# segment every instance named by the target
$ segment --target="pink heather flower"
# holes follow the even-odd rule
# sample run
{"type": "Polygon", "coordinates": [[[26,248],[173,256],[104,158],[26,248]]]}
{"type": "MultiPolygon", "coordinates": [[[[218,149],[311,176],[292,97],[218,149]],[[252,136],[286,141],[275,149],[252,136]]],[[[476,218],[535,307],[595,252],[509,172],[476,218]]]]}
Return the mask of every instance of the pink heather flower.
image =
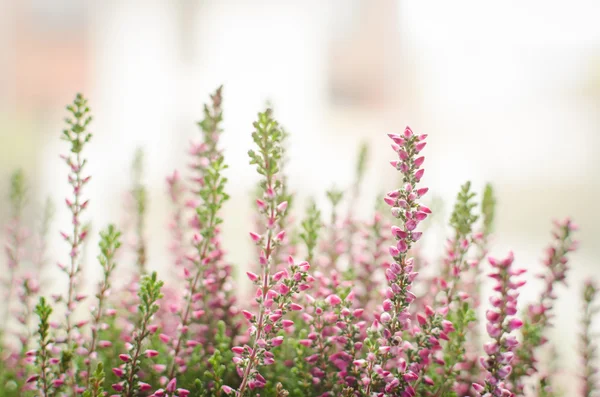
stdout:
{"type": "Polygon", "coordinates": [[[242,313],[244,317],[248,320],[250,320],[255,316],[252,313],[246,310],[242,310],[242,313]]]}
{"type": "Polygon", "coordinates": [[[161,334],[163,333],[159,334],[159,339],[164,343],[169,343],[171,339],[171,337],[165,334],[161,334]]]}
{"type": "Polygon", "coordinates": [[[278,206],[277,204],[276,210],[281,213],[286,211],[288,205],[287,201],[283,201],[285,202],[281,202],[278,206]]]}
{"type": "Polygon", "coordinates": [[[275,239],[280,242],[284,240],[286,232],[283,230],[282,229],[275,237],[275,239]]]}
{"type": "Polygon", "coordinates": [[[257,206],[261,212],[262,211],[266,210],[266,204],[263,200],[257,199],[256,202],[257,206]]]}
{"type": "Polygon", "coordinates": [[[262,238],[259,234],[252,232],[249,233],[249,234],[251,238],[255,243],[259,243],[260,242],[262,238]]]}
{"type": "Polygon", "coordinates": [[[340,305],[342,301],[340,297],[334,294],[327,296],[327,298],[325,300],[329,305],[334,306],[340,305]]]}
{"type": "Polygon", "coordinates": [[[177,382],[176,378],[172,378],[168,383],[165,389],[166,392],[169,393],[174,393],[176,389],[176,386],[177,382]]]}
{"type": "Polygon", "coordinates": [[[139,382],[139,387],[140,391],[147,391],[151,389],[153,387],[149,384],[144,382],[139,382]]]}
{"type": "Polygon", "coordinates": [[[244,352],[244,348],[240,346],[236,346],[232,348],[232,352],[234,352],[236,354],[242,354],[244,352]]]}
{"type": "Polygon", "coordinates": [[[127,363],[128,362],[132,359],[131,358],[129,355],[125,354],[121,354],[118,356],[120,360],[127,363]]]}
{"type": "MultiPolygon", "coordinates": [[[[538,301],[528,306],[527,315],[523,321],[543,331],[551,324],[553,306],[557,296],[555,290],[558,285],[565,282],[568,266],[568,254],[577,248],[577,243],[573,238],[573,233],[577,230],[577,226],[568,218],[562,221],[555,222],[555,228],[553,232],[553,241],[547,249],[543,263],[546,268],[545,272],[537,276],[544,281],[544,289],[538,301]]],[[[516,351],[518,359],[513,365],[520,367],[518,373],[510,378],[515,384],[517,394],[523,392],[525,385],[525,380],[521,378],[523,374],[535,373],[536,369],[537,354],[536,347],[545,344],[547,340],[543,338],[538,342],[531,341],[526,337],[516,351]]],[[[517,305],[511,304],[507,309],[508,314],[515,314],[517,305]]],[[[519,286],[524,282],[513,282],[514,288],[519,286]]],[[[518,270],[513,270],[512,274],[516,276],[520,274],[518,270]]]]}
{"type": "Polygon", "coordinates": [[[384,312],[380,315],[380,319],[381,323],[386,324],[390,322],[392,318],[391,317],[389,313],[385,312],[384,312]]]}
{"type": "Polygon", "coordinates": [[[118,378],[122,378],[124,374],[124,373],[123,369],[119,368],[112,368],[112,371],[118,378]]]}
{"type": "Polygon", "coordinates": [[[522,327],[523,323],[524,322],[519,319],[515,318],[513,318],[509,320],[508,325],[509,332],[516,330],[522,327]]]}
{"type": "Polygon", "coordinates": [[[144,352],[144,353],[146,356],[146,357],[150,358],[158,356],[158,351],[149,349],[144,352]]]}
{"type": "Polygon", "coordinates": [[[495,340],[484,345],[484,349],[488,357],[481,357],[481,364],[487,371],[485,385],[473,384],[473,389],[478,396],[484,396],[486,392],[491,396],[502,395],[513,395],[509,384],[506,380],[512,369],[510,362],[514,356],[513,352],[517,344],[516,338],[509,333],[519,328],[524,324],[521,320],[510,316],[516,312],[506,309],[516,308],[518,294],[515,290],[524,284],[511,280],[517,274],[522,274],[521,270],[516,272],[512,267],[514,257],[511,251],[507,258],[500,260],[493,258],[488,259],[495,271],[488,275],[498,283],[493,289],[499,293],[500,299],[491,300],[495,309],[491,309],[486,312],[487,322],[486,326],[489,336],[495,340]]]}
{"type": "Polygon", "coordinates": [[[290,320],[282,320],[282,325],[284,328],[288,328],[294,325],[294,321],[290,320]]]}

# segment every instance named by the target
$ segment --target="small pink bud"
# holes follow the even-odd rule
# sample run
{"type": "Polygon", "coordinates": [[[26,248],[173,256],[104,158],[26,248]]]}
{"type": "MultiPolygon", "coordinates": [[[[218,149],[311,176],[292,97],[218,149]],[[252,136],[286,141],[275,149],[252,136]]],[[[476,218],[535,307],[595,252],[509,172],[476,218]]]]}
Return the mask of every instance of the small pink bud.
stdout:
{"type": "Polygon", "coordinates": [[[521,328],[523,324],[523,320],[522,322],[521,320],[516,318],[513,318],[509,321],[508,326],[509,330],[512,331],[521,328]]]}
{"type": "Polygon", "coordinates": [[[288,293],[290,290],[290,288],[285,284],[279,284],[279,288],[278,289],[280,294],[284,295],[288,293]]]}
{"type": "MultiPolygon", "coordinates": [[[[421,188],[416,191],[416,192],[419,198],[423,196],[428,192],[429,188],[425,187],[426,188],[421,188]]],[[[427,212],[425,211],[421,208],[422,211],[427,212]]]]}
{"type": "Polygon", "coordinates": [[[427,143],[425,142],[421,142],[415,145],[415,150],[418,154],[419,153],[423,150],[427,143]]]}
{"type": "Polygon", "coordinates": [[[336,306],[340,304],[342,301],[340,297],[334,294],[327,296],[327,298],[325,298],[325,300],[328,304],[332,306],[336,306]]]}
{"type": "Polygon", "coordinates": [[[424,174],[425,170],[423,169],[419,169],[415,174],[415,179],[418,183],[421,180],[424,174]]]}
{"type": "Polygon", "coordinates": [[[303,308],[302,306],[295,303],[293,303],[290,305],[290,309],[294,311],[299,311],[303,310],[303,308]]]}
{"type": "Polygon", "coordinates": [[[262,237],[258,234],[253,232],[249,232],[250,236],[255,243],[256,243],[260,242],[261,238],[262,237]]]}
{"type": "Polygon", "coordinates": [[[31,376],[26,379],[26,383],[31,383],[37,381],[39,377],[39,375],[33,375],[31,376]]]}
{"type": "Polygon", "coordinates": [[[276,207],[277,211],[281,213],[286,211],[288,204],[288,203],[289,202],[285,201],[281,203],[276,207]]]}
{"type": "Polygon", "coordinates": [[[172,378],[168,383],[165,389],[166,392],[169,393],[174,393],[176,389],[176,382],[177,384],[176,378],[172,378]]]}
{"type": "Polygon", "coordinates": [[[473,383],[472,386],[474,390],[478,393],[484,393],[485,389],[485,387],[477,383],[473,383]]]}
{"type": "Polygon", "coordinates": [[[398,251],[402,252],[406,252],[408,250],[408,246],[405,240],[399,240],[397,244],[397,247],[398,251]]]}
{"type": "Polygon", "coordinates": [[[140,391],[147,391],[151,389],[153,387],[149,384],[144,382],[140,382],[138,383],[140,391]]]}
{"type": "Polygon", "coordinates": [[[384,196],[384,202],[390,206],[395,206],[396,200],[397,199],[391,198],[386,196],[385,198],[384,196]]]}
{"type": "Polygon", "coordinates": [[[389,313],[385,312],[384,312],[380,315],[380,319],[381,323],[386,324],[390,322],[392,318],[391,317],[389,313]]]}
{"type": "Polygon", "coordinates": [[[393,141],[399,145],[403,145],[404,144],[404,140],[403,139],[400,135],[396,134],[388,134],[388,137],[393,140],[393,141]]]}
{"type": "Polygon", "coordinates": [[[279,271],[272,276],[274,281],[279,281],[284,277],[286,276],[287,272],[285,271],[279,271]]]}
{"type": "Polygon", "coordinates": [[[277,235],[275,236],[276,240],[280,241],[280,242],[284,240],[286,234],[285,230],[280,231],[277,235]]]}
{"type": "Polygon", "coordinates": [[[145,356],[149,358],[154,357],[159,355],[158,351],[150,349],[149,349],[144,352],[145,356]]]}
{"type": "Polygon", "coordinates": [[[165,334],[159,334],[159,338],[163,343],[167,343],[170,342],[171,339],[170,336],[169,336],[165,334]]]}
{"type": "Polygon", "coordinates": [[[412,231],[416,229],[417,225],[417,223],[415,220],[411,219],[410,218],[407,222],[406,220],[405,226],[408,231],[412,231]]]}
{"type": "Polygon", "coordinates": [[[126,362],[126,363],[130,361],[130,359],[131,359],[129,355],[123,354],[121,354],[118,356],[121,361],[126,362]]]}
{"type": "Polygon", "coordinates": [[[284,339],[283,336],[279,336],[272,339],[271,340],[271,344],[274,346],[280,346],[283,342],[284,339]]]}

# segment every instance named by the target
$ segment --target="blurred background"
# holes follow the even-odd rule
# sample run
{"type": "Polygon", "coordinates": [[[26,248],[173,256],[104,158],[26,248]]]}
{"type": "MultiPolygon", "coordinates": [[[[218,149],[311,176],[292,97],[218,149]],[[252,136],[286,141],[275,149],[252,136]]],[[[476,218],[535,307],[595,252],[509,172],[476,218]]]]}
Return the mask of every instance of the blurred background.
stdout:
{"type": "MultiPolygon", "coordinates": [[[[202,105],[217,86],[224,83],[225,132],[222,139],[229,171],[231,197],[225,209],[224,241],[233,262],[245,267],[251,260],[246,227],[251,216],[250,193],[257,179],[246,154],[251,145],[252,122],[268,101],[273,104],[278,118],[290,133],[288,179],[301,201],[312,196],[325,207],[324,189],[348,187],[353,180],[357,150],[363,140],[370,144],[370,161],[361,202],[361,216],[371,213],[376,194],[396,187],[397,177],[386,162],[393,157],[385,133],[402,131],[407,123],[418,133],[429,133],[425,183],[450,208],[459,185],[470,179],[479,190],[490,180],[498,193],[497,231],[492,253],[501,256],[513,248],[520,263],[536,273],[545,247],[550,240],[551,219],[572,216],[580,226],[581,249],[573,256],[569,287],[560,289],[556,335],[558,355],[565,364],[560,380],[567,389],[575,384],[579,290],[584,277],[600,274],[600,28],[600,4],[596,1],[506,1],[494,4],[476,1],[428,2],[381,0],[118,0],[0,0],[0,193],[6,198],[10,172],[22,166],[30,182],[30,203],[34,208],[49,196],[58,204],[49,253],[52,262],[65,259],[65,247],[56,231],[70,222],[62,199],[68,194],[64,163],[57,156],[68,148],[59,138],[66,105],[78,91],[86,94],[95,117],[92,142],[87,153],[93,181],[85,191],[92,203],[88,214],[94,234],[108,222],[119,222],[123,216],[123,194],[131,185],[130,165],[137,146],[145,149],[145,182],[149,191],[149,267],[159,270],[169,265],[167,224],[169,213],[165,177],[176,168],[183,169],[188,141],[200,135],[195,124],[202,116],[202,105]]],[[[534,281],[523,293],[526,300],[540,290],[534,281]]],[[[91,266],[97,251],[93,239],[87,257],[91,266]]],[[[0,221],[5,222],[9,208],[0,206],[0,221]]],[[[441,238],[431,256],[443,249],[441,238]]]]}

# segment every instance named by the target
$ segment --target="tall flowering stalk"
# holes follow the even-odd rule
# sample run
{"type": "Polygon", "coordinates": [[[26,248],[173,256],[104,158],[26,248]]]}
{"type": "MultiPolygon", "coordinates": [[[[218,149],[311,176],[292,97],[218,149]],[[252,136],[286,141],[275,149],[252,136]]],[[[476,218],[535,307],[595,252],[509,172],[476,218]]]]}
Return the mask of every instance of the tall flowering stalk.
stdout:
{"type": "Polygon", "coordinates": [[[61,378],[56,376],[56,372],[51,369],[50,345],[52,341],[49,334],[50,325],[49,318],[53,310],[43,297],[41,297],[35,309],[35,313],[39,316],[40,319],[37,333],[39,337],[39,348],[35,353],[35,362],[38,372],[27,379],[28,383],[36,382],[41,396],[46,397],[55,396],[60,389],[64,382],[61,378]]]}
{"type": "Polygon", "coordinates": [[[33,335],[30,326],[32,317],[35,313],[35,301],[38,295],[40,287],[39,283],[36,278],[27,273],[21,280],[18,294],[21,305],[17,315],[17,319],[21,326],[18,334],[21,344],[21,348],[18,359],[17,370],[17,377],[21,379],[26,374],[27,366],[32,363],[34,357],[30,355],[31,341],[33,335]]]}
{"type": "Polygon", "coordinates": [[[264,192],[263,200],[256,200],[260,212],[264,215],[266,223],[265,235],[251,233],[251,237],[261,248],[259,260],[263,272],[259,275],[248,273],[248,278],[259,286],[255,297],[259,307],[257,316],[247,311],[242,312],[251,325],[250,333],[253,338],[252,346],[234,347],[234,352],[240,356],[234,359],[241,372],[242,380],[236,395],[245,396],[248,390],[264,387],[265,381],[256,368],[261,365],[268,365],[274,362],[271,349],[282,344],[283,336],[275,336],[280,329],[292,325],[283,321],[286,312],[302,310],[301,306],[293,301],[293,296],[307,285],[308,277],[307,271],[309,267],[307,261],[297,265],[290,257],[288,264],[289,268],[271,275],[275,248],[284,239],[285,231],[279,229],[278,220],[287,209],[287,202],[278,202],[279,193],[282,188],[282,183],[278,176],[282,151],[283,134],[277,122],[272,118],[270,109],[258,114],[258,120],[254,124],[253,140],[259,151],[249,151],[250,163],[256,165],[258,173],[263,176],[261,186],[264,192]]]}
{"type": "Polygon", "coordinates": [[[156,272],[142,278],[138,294],[140,301],[138,312],[139,318],[135,328],[132,334],[132,342],[129,347],[129,351],[119,355],[119,359],[124,363],[120,367],[113,368],[113,373],[122,380],[111,387],[117,392],[119,396],[128,397],[133,397],[138,395],[140,391],[147,391],[151,389],[150,385],[140,381],[139,374],[141,367],[142,356],[149,358],[156,356],[157,352],[152,350],[143,350],[147,340],[158,328],[151,324],[153,317],[159,309],[159,301],[162,297],[161,289],[164,283],[158,280],[156,272]]]}
{"type": "Polygon", "coordinates": [[[511,379],[518,391],[522,391],[524,387],[523,377],[538,373],[536,353],[536,348],[548,342],[543,332],[550,326],[553,315],[552,308],[557,297],[555,289],[560,284],[565,282],[568,269],[568,254],[577,249],[578,243],[573,238],[573,232],[577,230],[577,226],[568,218],[559,222],[555,222],[555,229],[553,233],[553,241],[546,251],[546,256],[543,263],[546,268],[546,273],[537,276],[544,281],[544,289],[537,303],[529,305],[524,320],[523,333],[523,342],[516,351],[516,361],[511,379]]]}
{"type": "Polygon", "coordinates": [[[61,156],[70,169],[68,180],[72,188],[72,196],[64,201],[71,213],[73,227],[71,233],[60,233],[70,246],[70,263],[67,267],[61,264],[60,268],[68,275],[68,289],[66,299],[67,310],[65,319],[66,349],[73,349],[73,331],[76,327],[72,314],[75,309],[78,299],[76,292],[78,281],[78,275],[81,270],[81,251],[82,245],[87,235],[87,231],[82,226],[81,214],[87,207],[89,201],[82,198],[82,189],[90,181],[90,176],[84,176],[83,171],[87,161],[82,156],[83,149],[90,140],[92,136],[87,129],[92,119],[87,101],[81,94],[77,94],[73,104],[66,107],[71,116],[65,119],[68,126],[63,132],[62,139],[70,143],[70,155],[61,156]]]}
{"type": "MultiPolygon", "coordinates": [[[[195,205],[195,215],[197,232],[193,234],[192,243],[195,252],[187,258],[193,263],[191,270],[185,267],[184,271],[187,285],[184,305],[179,312],[180,321],[178,329],[179,336],[174,343],[173,353],[174,359],[168,374],[169,379],[173,379],[178,368],[184,367],[186,362],[181,355],[184,348],[192,349],[201,342],[194,340],[190,340],[189,326],[192,321],[200,319],[205,313],[209,299],[209,285],[217,282],[215,278],[215,262],[220,260],[221,253],[219,249],[217,237],[219,231],[218,227],[222,222],[219,213],[224,203],[229,197],[225,190],[225,184],[227,180],[221,173],[227,168],[223,155],[217,146],[222,117],[221,104],[221,90],[220,87],[212,97],[212,107],[205,106],[205,119],[199,123],[205,136],[202,144],[193,146],[191,152],[194,162],[193,167],[196,171],[195,181],[199,183],[196,193],[199,199],[195,205]]],[[[173,180],[172,185],[176,189],[177,180],[173,180]]],[[[173,194],[178,194],[174,189],[173,194]]]]}
{"type": "Polygon", "coordinates": [[[416,188],[425,171],[421,167],[424,162],[424,156],[417,157],[425,145],[426,135],[416,136],[408,126],[402,136],[390,134],[390,138],[394,141],[392,148],[398,154],[399,160],[395,160],[390,163],[403,174],[403,186],[399,189],[389,192],[383,200],[392,207],[392,214],[400,221],[400,225],[395,225],[390,228],[397,244],[388,249],[394,261],[386,271],[389,288],[387,295],[392,304],[391,311],[384,311],[390,315],[390,321],[384,321],[384,335],[389,341],[397,332],[408,328],[410,315],[408,307],[415,295],[410,291],[412,282],[417,275],[413,271],[412,261],[408,256],[408,252],[414,243],[420,239],[422,234],[416,230],[419,223],[425,219],[431,211],[417,201],[426,194],[428,188],[416,188]]]}
{"type": "Polygon", "coordinates": [[[97,357],[97,348],[100,347],[106,348],[111,346],[110,341],[99,341],[99,331],[109,326],[105,322],[107,300],[110,292],[112,275],[116,267],[115,258],[116,253],[121,245],[120,239],[121,233],[116,229],[114,225],[109,225],[106,230],[100,233],[101,240],[99,244],[100,252],[98,259],[103,271],[103,278],[99,285],[96,296],[97,300],[97,306],[91,309],[92,317],[92,322],[91,327],[92,335],[91,342],[89,343],[87,363],[86,387],[89,387],[91,378],[92,360],[97,357]]]}
{"type": "Polygon", "coordinates": [[[513,268],[514,257],[512,251],[507,258],[500,260],[488,258],[494,270],[489,276],[497,282],[493,289],[500,295],[489,298],[493,308],[486,311],[487,324],[486,329],[492,340],[483,346],[488,358],[482,356],[480,363],[487,372],[484,384],[474,383],[473,388],[477,396],[502,396],[513,397],[514,393],[509,387],[508,377],[512,371],[512,364],[515,354],[514,352],[518,344],[517,338],[512,332],[519,329],[523,325],[523,321],[514,316],[517,312],[518,289],[525,284],[525,281],[518,281],[514,278],[522,275],[526,270],[513,268]]]}
{"type": "Polygon", "coordinates": [[[581,376],[583,384],[581,395],[583,397],[592,397],[597,395],[599,389],[598,384],[598,369],[597,365],[598,355],[598,345],[596,341],[597,335],[592,332],[592,322],[594,318],[600,311],[600,307],[596,306],[599,290],[597,286],[591,281],[587,281],[584,286],[583,297],[584,304],[583,309],[582,331],[580,337],[582,362],[583,366],[583,372],[581,376]]]}
{"type": "Polygon", "coordinates": [[[414,388],[410,384],[418,379],[419,375],[406,367],[406,361],[401,361],[394,372],[390,373],[381,367],[390,358],[398,357],[400,352],[401,333],[411,328],[411,314],[408,307],[415,297],[411,290],[412,283],[418,274],[413,271],[413,259],[408,257],[408,253],[413,244],[421,238],[421,232],[416,231],[418,224],[425,219],[431,210],[417,201],[427,193],[428,188],[416,188],[425,171],[421,168],[425,158],[419,154],[425,146],[426,135],[416,135],[407,127],[402,135],[392,134],[388,135],[393,140],[392,148],[398,156],[398,160],[391,161],[391,165],[401,172],[403,186],[386,194],[384,201],[392,207],[392,215],[400,221],[400,225],[390,227],[397,244],[388,248],[393,261],[385,271],[388,286],[382,312],[372,328],[371,336],[366,342],[369,349],[367,368],[362,380],[367,397],[376,391],[378,381],[382,380],[384,393],[397,393],[409,396],[414,395],[414,388]]]}
{"type": "Polygon", "coordinates": [[[475,320],[474,312],[471,307],[472,299],[465,291],[469,289],[467,279],[470,266],[467,256],[469,249],[473,243],[473,226],[479,217],[473,212],[478,203],[473,201],[475,194],[471,190],[471,185],[468,181],[462,186],[457,198],[455,206],[450,219],[450,224],[454,230],[454,236],[447,242],[447,252],[443,262],[445,276],[439,280],[441,292],[440,306],[447,311],[446,320],[453,324],[453,331],[444,347],[444,369],[440,378],[436,376],[438,384],[436,394],[443,396],[448,389],[454,390],[457,376],[460,372],[460,365],[465,358],[467,334],[470,323],[475,320]]]}

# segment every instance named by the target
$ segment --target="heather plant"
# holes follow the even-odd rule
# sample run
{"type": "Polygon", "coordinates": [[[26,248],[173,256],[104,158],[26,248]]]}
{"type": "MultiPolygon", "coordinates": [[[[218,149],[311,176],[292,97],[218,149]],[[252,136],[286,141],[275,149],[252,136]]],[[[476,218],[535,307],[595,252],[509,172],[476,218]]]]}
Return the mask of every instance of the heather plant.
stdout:
{"type": "Polygon", "coordinates": [[[220,143],[224,113],[222,87],[211,95],[198,126],[201,134],[189,144],[187,170],[176,170],[165,179],[169,201],[170,261],[158,269],[148,249],[147,211],[150,193],[143,182],[143,151],[137,150],[132,165],[132,181],[125,210],[130,220],[124,226],[104,225],[97,237],[92,236],[85,210],[89,207],[85,150],[92,138],[90,108],[81,94],[67,108],[69,115],[62,135],[70,150],[64,158],[70,191],[65,203],[71,222],[61,226],[68,260],[59,264],[67,282],[65,292],[49,296],[42,270],[50,260],[46,240],[52,231],[53,205],[48,200],[34,226],[29,225],[29,190],[25,173],[17,170],[10,179],[9,220],[5,228],[4,315],[0,336],[0,396],[83,397],[117,396],[136,397],[314,396],[319,397],[590,396],[598,395],[595,321],[598,290],[592,280],[584,285],[581,331],[581,388],[563,391],[551,384],[557,367],[543,363],[542,354],[553,346],[549,331],[556,313],[556,302],[568,279],[570,255],[577,249],[576,226],[570,219],[556,222],[539,277],[543,290],[532,302],[523,302],[518,293],[525,283],[525,268],[512,253],[500,260],[488,255],[494,242],[494,221],[498,216],[494,189],[488,183],[480,195],[470,181],[460,187],[449,217],[443,256],[434,260],[427,258],[419,244],[430,234],[428,220],[439,206],[428,197],[429,188],[423,186],[427,135],[416,134],[408,127],[399,134],[389,134],[393,156],[391,163],[401,182],[383,195],[376,195],[376,204],[365,218],[357,216],[369,151],[367,145],[360,145],[353,182],[347,188],[334,187],[323,193],[329,205],[320,207],[314,197],[301,207],[285,172],[287,133],[269,108],[257,114],[248,160],[261,178],[252,197],[256,215],[248,223],[249,240],[256,245],[246,262],[234,265],[228,260],[227,245],[221,233],[228,193],[227,159],[220,143]],[[84,270],[96,265],[101,275],[90,291],[82,281],[84,270]],[[100,251],[95,263],[84,263],[84,248],[96,239],[100,251]],[[490,301],[482,299],[485,284],[492,280],[490,301]],[[245,295],[242,283],[252,284],[245,295]],[[242,277],[234,279],[235,268],[242,277]]]}

